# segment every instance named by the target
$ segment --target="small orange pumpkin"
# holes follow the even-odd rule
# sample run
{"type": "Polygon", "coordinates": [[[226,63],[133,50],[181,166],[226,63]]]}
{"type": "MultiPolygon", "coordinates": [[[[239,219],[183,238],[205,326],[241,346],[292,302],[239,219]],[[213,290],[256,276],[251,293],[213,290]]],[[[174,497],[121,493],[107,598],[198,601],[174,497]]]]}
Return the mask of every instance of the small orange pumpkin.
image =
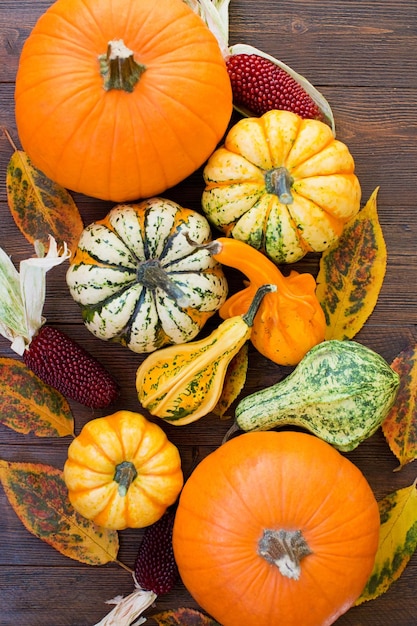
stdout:
{"type": "Polygon", "coordinates": [[[85,424],[80,433],[71,443],[68,450],[68,457],[64,466],[64,480],[67,486],[69,499],[75,510],[88,519],[103,527],[119,530],[126,528],[140,528],[155,523],[176,499],[183,485],[183,477],[179,452],[175,445],[170,442],[162,429],[139,413],[123,410],[107,416],[91,420],[85,424]]]}
{"type": "Polygon", "coordinates": [[[65,187],[84,194],[118,202],[156,195],[187,177],[208,158],[225,132],[232,110],[232,93],[225,63],[216,39],[201,19],[181,0],[57,0],[41,17],[23,47],[16,82],[16,120],[21,144],[35,165],[50,178],[65,187]]]}
{"type": "Polygon", "coordinates": [[[378,506],[370,486],[358,468],[331,446],[317,437],[299,432],[282,431],[247,433],[230,440],[205,458],[192,473],[182,490],[174,524],[173,543],[175,556],[183,582],[200,606],[224,626],[328,626],[350,608],[361,593],[373,568],[378,543],[380,522],[378,506]]]}

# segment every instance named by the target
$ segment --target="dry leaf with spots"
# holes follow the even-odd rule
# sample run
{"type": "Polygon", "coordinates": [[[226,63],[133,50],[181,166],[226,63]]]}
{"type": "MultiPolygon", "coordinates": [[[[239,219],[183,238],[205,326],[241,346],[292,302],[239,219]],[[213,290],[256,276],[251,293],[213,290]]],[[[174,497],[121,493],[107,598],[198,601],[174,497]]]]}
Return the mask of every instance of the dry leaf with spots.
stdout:
{"type": "Polygon", "coordinates": [[[9,502],[26,529],[64,555],[78,561],[91,565],[99,565],[115,561],[118,553],[119,543],[117,531],[112,531],[99,527],[77,513],[68,500],[67,491],[61,470],[48,465],[5,461],[0,459],[0,479],[9,502]]]}
{"type": "Polygon", "coordinates": [[[224,383],[221,395],[217,404],[213,409],[213,413],[218,416],[223,420],[229,419],[226,413],[229,408],[241,391],[245,383],[247,374],[248,364],[248,344],[245,344],[233,358],[228,366],[224,383]]]}
{"type": "Polygon", "coordinates": [[[387,260],[387,251],[377,212],[377,187],[362,210],[347,223],[339,241],[322,254],[318,277],[316,294],[325,314],[326,320],[325,339],[351,339],[359,332],[374,309],[378,299],[385,275],[387,260]]]}
{"type": "Polygon", "coordinates": [[[391,363],[391,368],[399,374],[400,384],[396,401],[382,424],[382,430],[389,447],[400,463],[398,470],[417,458],[417,344],[407,346],[391,363]]]}
{"type": "Polygon", "coordinates": [[[390,494],[378,503],[380,512],[381,524],[379,543],[373,571],[360,597],[356,602],[357,605],[369,600],[373,600],[386,592],[393,582],[399,578],[417,547],[417,496],[416,481],[410,486],[390,494]]]}
{"type": "Polygon", "coordinates": [[[155,615],[152,615],[152,619],[156,621],[159,626],[220,626],[220,624],[201,612],[193,609],[185,608],[180,608],[173,610],[165,611],[155,615]]]}
{"type": "Polygon", "coordinates": [[[6,130],[5,133],[14,150],[7,166],[6,181],[8,205],[16,224],[26,239],[31,243],[40,242],[48,251],[49,241],[49,235],[53,236],[60,246],[66,243],[70,252],[74,253],[83,228],[82,218],[72,197],[68,191],[45,176],[40,170],[33,166],[26,153],[16,148],[6,130]]]}
{"type": "Polygon", "coordinates": [[[22,434],[32,433],[40,437],[62,437],[74,434],[74,420],[69,404],[62,394],[39,379],[24,363],[12,358],[2,357],[0,361],[0,423],[22,434]]]}

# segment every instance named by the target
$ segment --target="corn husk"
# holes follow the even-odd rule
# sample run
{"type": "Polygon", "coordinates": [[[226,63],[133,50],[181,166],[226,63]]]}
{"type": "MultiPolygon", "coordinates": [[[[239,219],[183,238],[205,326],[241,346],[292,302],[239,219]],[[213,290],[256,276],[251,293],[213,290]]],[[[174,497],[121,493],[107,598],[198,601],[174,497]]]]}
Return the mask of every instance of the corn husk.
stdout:
{"type": "Polygon", "coordinates": [[[52,268],[62,263],[71,255],[65,243],[63,249],[59,251],[55,238],[51,237],[47,255],[43,254],[43,249],[34,248],[38,255],[24,260],[20,264],[20,271],[17,271],[11,259],[1,247],[0,249],[0,334],[11,342],[11,347],[17,354],[22,355],[34,336],[45,321],[42,314],[46,292],[46,273],[52,268]]]}

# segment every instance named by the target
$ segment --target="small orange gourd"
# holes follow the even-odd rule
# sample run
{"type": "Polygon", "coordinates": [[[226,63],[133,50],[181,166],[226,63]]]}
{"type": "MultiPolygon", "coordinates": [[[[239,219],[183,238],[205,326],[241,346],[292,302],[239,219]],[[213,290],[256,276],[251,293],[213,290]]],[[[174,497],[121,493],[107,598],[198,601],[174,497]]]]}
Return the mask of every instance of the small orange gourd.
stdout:
{"type": "Polygon", "coordinates": [[[298,431],[246,433],[228,441],[202,460],[186,482],[180,497],[173,532],[174,553],[183,582],[198,604],[224,626],[328,626],[351,607],[362,591],[372,571],[378,544],[380,520],[378,506],[370,486],[358,468],[331,446],[315,436],[298,431]]]}
{"type": "Polygon", "coordinates": [[[54,181],[74,191],[117,202],[149,197],[175,185],[197,169],[212,153],[225,131],[232,112],[232,99],[230,82],[218,43],[200,17],[182,0],[57,0],[40,18],[23,47],[16,80],[16,121],[21,144],[35,165],[54,181]]]}
{"type": "Polygon", "coordinates": [[[94,419],[86,423],[79,434],[71,443],[68,450],[68,457],[64,466],[64,479],[68,489],[69,499],[75,510],[85,517],[104,527],[117,530],[128,528],[141,528],[152,524],[157,521],[177,498],[183,484],[183,477],[179,452],[175,445],[170,442],[162,429],[138,413],[122,410],[111,415],[94,419]]]}

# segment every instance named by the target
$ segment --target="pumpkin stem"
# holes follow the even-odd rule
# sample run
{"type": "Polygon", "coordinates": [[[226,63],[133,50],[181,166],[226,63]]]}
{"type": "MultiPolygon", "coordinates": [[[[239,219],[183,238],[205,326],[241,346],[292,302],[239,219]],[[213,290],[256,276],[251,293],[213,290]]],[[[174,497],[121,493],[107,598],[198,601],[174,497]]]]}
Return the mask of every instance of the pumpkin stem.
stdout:
{"type": "Polygon", "coordinates": [[[185,307],[189,305],[188,298],[179,286],[171,280],[158,259],[150,259],[140,263],[137,272],[137,280],[148,289],[152,290],[159,288],[165,291],[169,297],[176,301],[177,304],[185,307]]]}
{"type": "Polygon", "coordinates": [[[131,484],[137,476],[137,471],[134,464],[129,461],[124,461],[119,464],[115,467],[114,481],[118,483],[118,492],[121,497],[125,497],[128,490],[131,484]]]}
{"type": "Polygon", "coordinates": [[[137,63],[134,58],[134,53],[124,44],[123,40],[111,40],[108,44],[107,52],[99,56],[100,72],[104,79],[103,86],[106,91],[114,89],[122,90],[128,92],[132,92],[135,86],[146,69],[145,65],[137,63]]]}
{"type": "Polygon", "coordinates": [[[293,197],[291,193],[291,187],[293,180],[288,171],[285,167],[280,167],[267,171],[265,174],[265,183],[267,192],[272,193],[278,196],[279,200],[282,204],[291,204],[293,201],[293,197]]]}
{"type": "Polygon", "coordinates": [[[254,297],[246,313],[242,316],[247,326],[252,327],[254,319],[259,307],[262,300],[266,294],[271,292],[275,292],[277,289],[276,285],[272,284],[264,284],[259,287],[255,293],[254,297]]]}
{"type": "Polygon", "coordinates": [[[291,579],[298,580],[300,576],[301,570],[300,563],[303,558],[312,553],[301,532],[301,531],[266,529],[258,543],[258,554],[277,567],[282,575],[291,579]]]}

